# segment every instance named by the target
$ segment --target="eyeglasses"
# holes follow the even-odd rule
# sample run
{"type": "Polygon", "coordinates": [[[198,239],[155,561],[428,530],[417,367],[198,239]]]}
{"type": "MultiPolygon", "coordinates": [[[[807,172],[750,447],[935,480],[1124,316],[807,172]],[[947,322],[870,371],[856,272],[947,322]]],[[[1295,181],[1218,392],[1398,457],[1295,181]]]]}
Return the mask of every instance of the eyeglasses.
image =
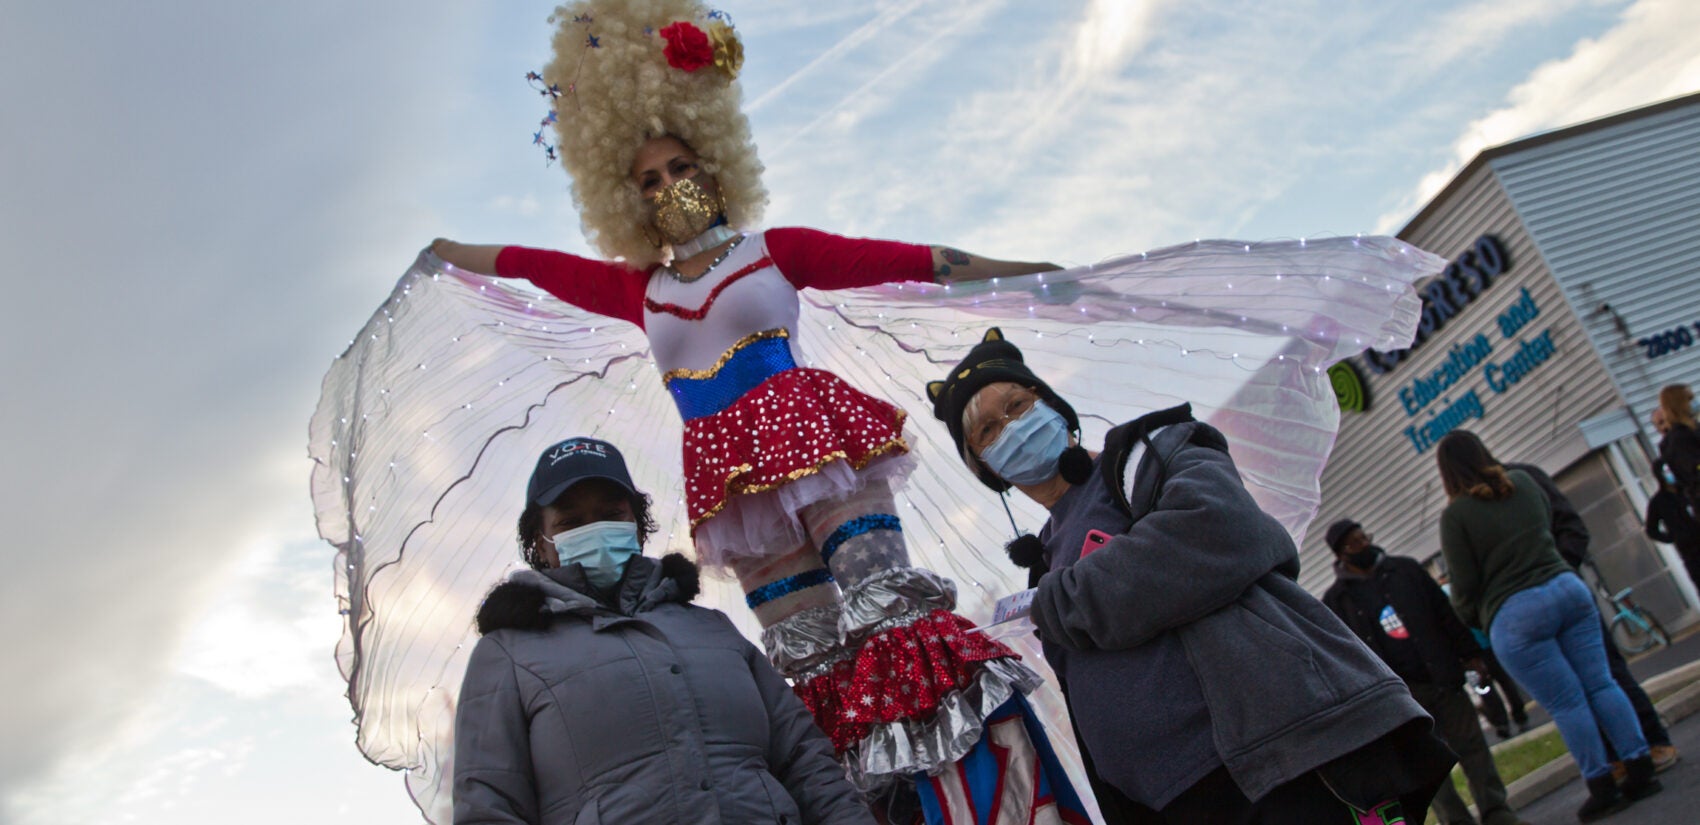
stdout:
{"type": "Polygon", "coordinates": [[[1007,424],[1027,413],[1039,399],[1037,394],[1023,388],[1017,388],[1006,393],[1001,401],[990,399],[995,408],[1001,404],[1001,411],[990,414],[978,421],[972,422],[967,434],[966,443],[973,452],[978,454],[995,442],[1007,424]]]}

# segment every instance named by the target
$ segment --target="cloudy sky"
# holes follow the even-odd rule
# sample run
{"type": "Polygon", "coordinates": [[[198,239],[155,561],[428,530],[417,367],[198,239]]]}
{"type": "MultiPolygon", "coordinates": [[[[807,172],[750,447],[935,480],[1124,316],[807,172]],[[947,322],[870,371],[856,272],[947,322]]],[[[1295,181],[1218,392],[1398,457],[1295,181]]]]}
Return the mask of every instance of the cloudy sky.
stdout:
{"type": "MultiPolygon", "coordinates": [[[[424,244],[437,235],[585,250],[559,174],[528,143],[544,105],[522,79],[546,60],[550,3],[324,2],[73,3],[20,0],[0,28],[0,248],[6,252],[4,399],[0,620],[9,653],[0,672],[0,821],[11,823],[417,823],[400,777],[360,757],[331,653],[339,632],[328,547],[316,538],[307,491],[306,427],[323,373],[424,244]]],[[[1700,5],[1684,0],[1457,0],[1423,3],[1352,2],[881,0],[859,4],[748,0],[729,7],[747,43],[744,89],[774,196],[769,222],[961,246],[995,256],[1076,263],[1199,237],[1269,238],[1395,229],[1482,147],[1700,89],[1700,5]]]]}

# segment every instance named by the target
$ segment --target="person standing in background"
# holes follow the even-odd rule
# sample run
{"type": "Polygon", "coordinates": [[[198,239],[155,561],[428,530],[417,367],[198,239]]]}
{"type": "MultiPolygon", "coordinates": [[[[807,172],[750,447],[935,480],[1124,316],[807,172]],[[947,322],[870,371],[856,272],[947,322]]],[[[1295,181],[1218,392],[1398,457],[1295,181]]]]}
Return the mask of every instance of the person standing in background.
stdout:
{"type": "MultiPolygon", "coordinates": [[[[1638,683],[1612,638],[1602,614],[1600,624],[1608,666],[1613,679],[1631,702],[1644,737],[1652,748],[1652,757],[1656,770],[1663,771],[1675,764],[1680,756],[1652,701],[1638,683]]],[[[1580,577],[1583,564],[1592,564],[1589,548],[1591,537],[1576,507],[1560,491],[1551,476],[1533,464],[1513,463],[1505,465],[1505,470],[1523,471],[1533,480],[1547,500],[1551,512],[1550,529],[1559,554],[1580,577]]],[[[1602,737],[1606,745],[1608,759],[1614,764],[1614,775],[1623,776],[1622,764],[1608,738],[1602,737]]]]}
{"type": "MultiPolygon", "coordinates": [[[[1435,731],[1457,755],[1484,825],[1526,825],[1507,804],[1507,792],[1477,719],[1476,710],[1464,690],[1466,668],[1486,677],[1481,648],[1453,611],[1445,593],[1418,562],[1406,557],[1387,554],[1357,522],[1344,518],[1329,526],[1324,538],[1335,555],[1336,582],[1324,593],[1323,602],[1406,683],[1413,697],[1435,720],[1435,731]]],[[[1431,806],[1442,825],[1473,825],[1476,821],[1450,781],[1442,783],[1431,806]]]]}
{"type": "Polygon", "coordinates": [[[1694,396],[1687,384],[1671,384],[1661,389],[1654,425],[1662,437],[1658,448],[1660,457],[1675,475],[1677,489],[1687,500],[1691,511],[1700,512],[1700,428],[1693,411],[1694,396]]]}
{"type": "Polygon", "coordinates": [[[1599,611],[1588,588],[1558,554],[1550,527],[1550,504],[1530,475],[1520,470],[1506,470],[1472,432],[1454,429],[1436,447],[1437,468],[1449,500],[1440,518],[1441,547],[1452,579],[1451,603],[1465,624],[1485,628],[1506,669],[1549,711],[1586,781],[1589,795],[1576,814],[1583,823],[1607,816],[1661,790],[1648,747],[1625,693],[1612,681],[1605,659],[1605,637],[1598,631],[1599,611]],[[1623,758],[1627,773],[1621,788],[1615,779],[1599,732],[1602,727],[1623,758]]]}
{"type": "Polygon", "coordinates": [[[1654,473],[1660,487],[1649,500],[1645,517],[1645,533],[1652,540],[1674,544],[1691,580],[1700,582],[1696,574],[1700,572],[1700,524],[1677,489],[1674,475],[1661,459],[1654,463],[1654,473]]]}

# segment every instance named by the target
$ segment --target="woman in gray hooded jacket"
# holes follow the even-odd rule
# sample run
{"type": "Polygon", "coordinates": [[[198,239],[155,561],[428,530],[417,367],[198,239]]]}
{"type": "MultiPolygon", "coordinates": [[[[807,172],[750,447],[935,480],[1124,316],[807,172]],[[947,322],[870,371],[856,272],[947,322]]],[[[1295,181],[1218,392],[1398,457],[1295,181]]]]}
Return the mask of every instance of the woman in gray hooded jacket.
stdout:
{"type": "Polygon", "coordinates": [[[723,613],[689,604],[699,589],[695,564],[675,553],[657,561],[637,554],[643,538],[653,531],[646,496],[634,490],[622,458],[612,445],[589,439],[568,439],[540,457],[520,523],[520,540],[532,569],[516,573],[489,594],[477,615],[481,637],[469,660],[456,714],[454,798],[456,824],[697,823],[708,825],[755,823],[817,823],[871,825],[875,820],[833,756],[833,747],[787,684],[723,613]]]}

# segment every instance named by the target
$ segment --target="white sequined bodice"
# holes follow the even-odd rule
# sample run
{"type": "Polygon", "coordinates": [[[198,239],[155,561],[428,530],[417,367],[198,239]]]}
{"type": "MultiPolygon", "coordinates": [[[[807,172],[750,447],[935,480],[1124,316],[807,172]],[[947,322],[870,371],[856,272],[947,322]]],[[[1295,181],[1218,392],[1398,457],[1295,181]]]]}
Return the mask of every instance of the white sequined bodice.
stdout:
{"type": "Polygon", "coordinates": [[[676,369],[704,370],[714,365],[727,349],[750,334],[780,327],[790,331],[793,356],[797,357],[795,335],[799,312],[798,292],[771,262],[750,273],[739,275],[768,254],[762,233],[747,236],[724,260],[698,280],[685,283],[658,268],[647,283],[644,322],[656,366],[663,374],[676,369]],[[706,308],[699,320],[653,310],[651,304],[671,304],[694,314],[706,308]]]}

